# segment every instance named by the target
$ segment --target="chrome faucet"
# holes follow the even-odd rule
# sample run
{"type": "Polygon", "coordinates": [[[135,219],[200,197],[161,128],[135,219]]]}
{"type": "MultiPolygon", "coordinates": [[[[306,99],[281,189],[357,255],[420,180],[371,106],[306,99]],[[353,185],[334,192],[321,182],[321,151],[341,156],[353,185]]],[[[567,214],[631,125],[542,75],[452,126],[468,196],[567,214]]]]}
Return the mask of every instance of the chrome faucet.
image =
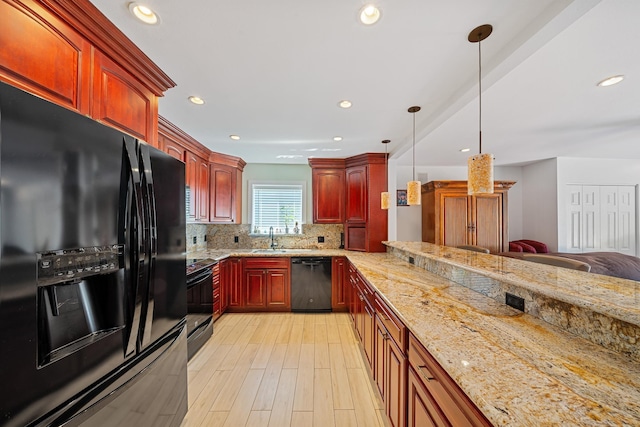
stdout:
{"type": "Polygon", "coordinates": [[[269,231],[269,237],[271,240],[270,248],[274,251],[277,246],[277,243],[275,243],[275,239],[273,226],[270,226],[269,231]]]}

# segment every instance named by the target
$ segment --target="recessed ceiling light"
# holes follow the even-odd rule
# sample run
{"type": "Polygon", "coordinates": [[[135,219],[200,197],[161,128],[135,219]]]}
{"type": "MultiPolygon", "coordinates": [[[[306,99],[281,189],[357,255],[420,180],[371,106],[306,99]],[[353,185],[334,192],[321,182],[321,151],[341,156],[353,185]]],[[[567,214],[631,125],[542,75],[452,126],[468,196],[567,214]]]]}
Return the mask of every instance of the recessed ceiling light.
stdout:
{"type": "Polygon", "coordinates": [[[159,23],[159,16],[152,10],[148,7],[132,1],[129,5],[129,10],[136,18],[144,23],[152,25],[159,23]]]}
{"type": "Polygon", "coordinates": [[[336,136],[332,138],[334,139],[333,140],[337,142],[342,141],[343,138],[340,136],[336,136]]]}
{"type": "Polygon", "coordinates": [[[381,15],[380,10],[375,6],[370,4],[364,6],[360,11],[359,17],[361,22],[366,25],[370,25],[374,24],[379,20],[381,15]]]}
{"type": "Polygon", "coordinates": [[[229,136],[231,138],[229,139],[236,140],[234,141],[240,140],[240,136],[233,134],[229,136]]]}
{"type": "Polygon", "coordinates": [[[597,86],[604,87],[614,85],[620,82],[624,79],[624,75],[617,75],[606,78],[598,83],[597,82],[597,86]]]}
{"type": "Polygon", "coordinates": [[[343,100],[339,102],[338,106],[344,109],[347,109],[351,107],[352,105],[352,103],[348,100],[343,100]]]}
{"type": "Polygon", "coordinates": [[[464,148],[459,150],[461,152],[469,152],[470,150],[470,148],[464,148]]]}
{"type": "Polygon", "coordinates": [[[198,105],[202,105],[206,102],[201,98],[196,96],[189,96],[188,100],[192,103],[198,105]]]}

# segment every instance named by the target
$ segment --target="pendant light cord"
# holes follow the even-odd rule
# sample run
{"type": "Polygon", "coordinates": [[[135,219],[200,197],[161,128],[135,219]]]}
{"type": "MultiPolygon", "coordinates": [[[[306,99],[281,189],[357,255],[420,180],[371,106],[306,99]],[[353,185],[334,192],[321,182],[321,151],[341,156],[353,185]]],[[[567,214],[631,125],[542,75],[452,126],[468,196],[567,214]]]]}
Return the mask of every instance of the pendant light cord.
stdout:
{"type": "Polygon", "coordinates": [[[413,181],[417,180],[415,178],[415,113],[416,112],[412,113],[413,117],[413,155],[412,153],[413,158],[412,162],[413,172],[413,181]]]}
{"type": "Polygon", "coordinates": [[[482,62],[481,61],[481,42],[479,39],[478,44],[478,48],[479,52],[478,54],[479,62],[478,60],[479,65],[478,69],[479,71],[478,76],[479,84],[479,154],[482,154],[482,87],[481,80],[482,82],[481,66],[482,62]]]}

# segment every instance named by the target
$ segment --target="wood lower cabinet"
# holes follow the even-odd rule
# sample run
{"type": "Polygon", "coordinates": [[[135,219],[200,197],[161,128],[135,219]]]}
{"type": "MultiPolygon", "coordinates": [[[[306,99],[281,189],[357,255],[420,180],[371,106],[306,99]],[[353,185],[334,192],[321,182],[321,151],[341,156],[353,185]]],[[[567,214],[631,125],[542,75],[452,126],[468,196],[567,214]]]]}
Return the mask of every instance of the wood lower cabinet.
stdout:
{"type": "Polygon", "coordinates": [[[290,274],[290,258],[266,257],[264,258],[243,258],[237,267],[230,263],[231,275],[232,277],[236,268],[235,275],[239,276],[240,280],[230,280],[228,312],[274,311],[291,311],[290,290],[291,285],[290,274]]]}
{"type": "Polygon", "coordinates": [[[228,305],[228,299],[230,284],[231,259],[227,258],[219,261],[220,271],[220,289],[219,293],[220,309],[220,315],[226,312],[228,305]]]}
{"type": "Polygon", "coordinates": [[[488,248],[493,254],[508,250],[508,190],[516,183],[511,181],[495,181],[494,193],[471,196],[467,195],[467,181],[432,181],[422,185],[422,241],[447,246],[476,245],[488,248]]]}
{"type": "Polygon", "coordinates": [[[213,291],[212,295],[213,313],[213,321],[217,320],[222,314],[221,291],[221,282],[222,276],[221,265],[222,264],[218,263],[213,266],[213,291]]]}
{"type": "Polygon", "coordinates": [[[230,311],[236,308],[243,307],[242,279],[243,273],[242,262],[241,258],[229,258],[228,265],[229,263],[228,282],[228,308],[230,311]]]}
{"type": "Polygon", "coordinates": [[[491,426],[491,424],[431,355],[412,334],[409,334],[409,343],[408,354],[409,364],[408,387],[408,414],[407,423],[408,427],[437,426],[454,426],[458,427],[483,426],[491,426]]]}
{"type": "Polygon", "coordinates": [[[375,363],[374,380],[385,404],[385,412],[389,418],[391,425],[395,427],[405,426],[407,409],[406,405],[407,361],[406,353],[407,333],[406,327],[388,307],[376,293],[374,297],[375,323],[376,330],[375,337],[375,363]]]}
{"type": "Polygon", "coordinates": [[[350,289],[347,278],[347,261],[345,257],[332,257],[332,311],[336,312],[339,311],[348,311],[350,289]]]}

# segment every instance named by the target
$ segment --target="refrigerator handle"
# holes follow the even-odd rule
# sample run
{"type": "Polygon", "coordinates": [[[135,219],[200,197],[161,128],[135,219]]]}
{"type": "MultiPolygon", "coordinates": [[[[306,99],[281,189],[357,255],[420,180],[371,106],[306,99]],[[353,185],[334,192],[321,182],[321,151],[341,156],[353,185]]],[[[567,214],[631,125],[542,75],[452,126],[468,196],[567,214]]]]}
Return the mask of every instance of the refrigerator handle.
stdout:
{"type": "Polygon", "coordinates": [[[140,167],[136,153],[135,140],[125,137],[124,144],[126,155],[126,162],[129,167],[129,177],[133,185],[131,216],[131,223],[134,228],[131,233],[130,242],[125,242],[133,253],[130,276],[132,289],[129,295],[134,295],[133,307],[127,330],[125,355],[129,355],[138,349],[140,332],[142,326],[143,308],[145,297],[144,289],[145,279],[145,253],[146,241],[144,231],[146,227],[145,220],[143,213],[144,206],[142,194],[142,186],[140,176],[140,167]]]}
{"type": "Polygon", "coordinates": [[[145,346],[150,343],[154,309],[155,278],[155,271],[157,252],[157,224],[154,185],[149,148],[146,144],[139,144],[139,154],[142,173],[142,191],[144,199],[143,205],[145,209],[144,213],[147,226],[145,230],[147,237],[147,265],[145,266],[147,270],[147,293],[142,336],[142,345],[145,346]]]}

